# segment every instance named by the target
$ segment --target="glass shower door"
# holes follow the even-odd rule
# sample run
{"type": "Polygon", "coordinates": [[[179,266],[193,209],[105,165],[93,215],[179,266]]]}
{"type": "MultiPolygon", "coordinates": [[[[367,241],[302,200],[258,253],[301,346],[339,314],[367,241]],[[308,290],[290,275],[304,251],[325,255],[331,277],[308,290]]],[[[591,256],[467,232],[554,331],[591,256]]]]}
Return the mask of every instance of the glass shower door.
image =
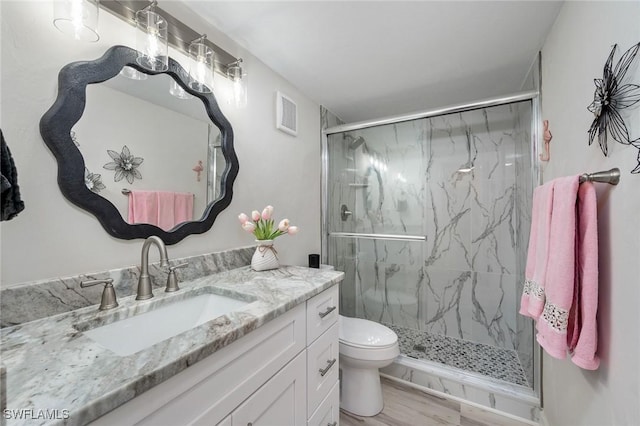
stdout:
{"type": "Polygon", "coordinates": [[[533,339],[531,322],[516,313],[522,287],[532,187],[531,138],[531,101],[522,102],[363,128],[327,135],[326,251],[328,262],[346,274],[341,289],[340,308],[343,315],[368,319],[387,325],[399,335],[402,355],[448,365],[518,384],[531,386],[533,378],[533,339]]]}
{"type": "Polygon", "coordinates": [[[368,319],[385,324],[418,328],[421,321],[422,262],[425,236],[424,203],[425,180],[424,149],[425,128],[423,120],[328,135],[328,226],[329,262],[346,273],[341,288],[341,311],[343,315],[368,319]]]}

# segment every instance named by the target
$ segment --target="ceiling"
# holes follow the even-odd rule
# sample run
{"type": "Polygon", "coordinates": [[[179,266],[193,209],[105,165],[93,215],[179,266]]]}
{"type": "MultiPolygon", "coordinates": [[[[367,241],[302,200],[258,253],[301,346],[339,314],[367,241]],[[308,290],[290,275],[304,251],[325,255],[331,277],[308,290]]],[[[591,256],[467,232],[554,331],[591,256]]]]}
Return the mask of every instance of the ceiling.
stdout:
{"type": "Polygon", "coordinates": [[[520,91],[526,75],[562,5],[559,1],[311,1],[185,1],[186,5],[283,76],[310,98],[324,106],[347,122],[363,121],[487,98],[520,91]]]}

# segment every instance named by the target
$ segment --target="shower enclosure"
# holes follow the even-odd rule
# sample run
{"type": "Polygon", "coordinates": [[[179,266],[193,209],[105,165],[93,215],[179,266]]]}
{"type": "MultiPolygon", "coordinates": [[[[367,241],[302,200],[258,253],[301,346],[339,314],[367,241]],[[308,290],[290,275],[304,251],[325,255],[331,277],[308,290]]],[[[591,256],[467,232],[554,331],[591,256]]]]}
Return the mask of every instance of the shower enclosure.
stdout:
{"type": "MultiPolygon", "coordinates": [[[[535,395],[539,380],[532,322],[517,313],[522,289],[530,223],[530,206],[533,188],[539,181],[534,167],[537,99],[534,91],[503,98],[372,122],[342,125],[325,130],[323,153],[323,260],[346,273],[341,285],[340,308],[342,315],[369,319],[386,325],[398,333],[401,355],[395,364],[412,365],[412,371],[442,369],[450,378],[460,371],[493,389],[503,386],[511,392],[535,395]]],[[[403,375],[402,370],[393,365],[382,372],[392,375],[403,375]]]]}

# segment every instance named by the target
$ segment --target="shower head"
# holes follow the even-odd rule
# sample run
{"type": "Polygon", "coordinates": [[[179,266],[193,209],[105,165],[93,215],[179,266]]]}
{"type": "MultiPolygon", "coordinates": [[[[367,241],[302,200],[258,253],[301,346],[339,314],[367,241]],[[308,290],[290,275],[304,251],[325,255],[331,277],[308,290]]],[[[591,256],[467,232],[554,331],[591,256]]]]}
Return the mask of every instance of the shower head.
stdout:
{"type": "Polygon", "coordinates": [[[349,143],[348,147],[350,150],[354,150],[356,149],[365,142],[364,138],[362,136],[358,136],[358,137],[354,139],[349,143]]]}

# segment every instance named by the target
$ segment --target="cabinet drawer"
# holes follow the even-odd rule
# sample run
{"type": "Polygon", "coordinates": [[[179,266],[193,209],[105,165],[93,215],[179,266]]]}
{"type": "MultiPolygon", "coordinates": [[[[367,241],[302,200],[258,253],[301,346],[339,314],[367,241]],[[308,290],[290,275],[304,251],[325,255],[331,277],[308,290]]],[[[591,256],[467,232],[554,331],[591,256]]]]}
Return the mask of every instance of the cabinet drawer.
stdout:
{"type": "Polygon", "coordinates": [[[336,382],[327,396],[322,402],[313,415],[309,419],[307,425],[310,426],[339,426],[340,408],[339,382],[336,382]]]}
{"type": "Polygon", "coordinates": [[[338,296],[338,286],[336,285],[309,299],[307,302],[307,346],[315,340],[326,330],[337,321],[339,301],[338,296]]]}
{"type": "Polygon", "coordinates": [[[336,322],[307,349],[307,398],[308,404],[307,409],[309,414],[314,413],[317,408],[338,380],[339,362],[339,334],[338,323],[336,322]]]}

